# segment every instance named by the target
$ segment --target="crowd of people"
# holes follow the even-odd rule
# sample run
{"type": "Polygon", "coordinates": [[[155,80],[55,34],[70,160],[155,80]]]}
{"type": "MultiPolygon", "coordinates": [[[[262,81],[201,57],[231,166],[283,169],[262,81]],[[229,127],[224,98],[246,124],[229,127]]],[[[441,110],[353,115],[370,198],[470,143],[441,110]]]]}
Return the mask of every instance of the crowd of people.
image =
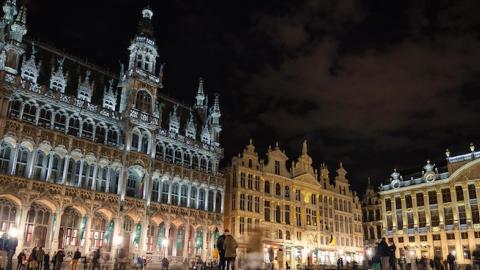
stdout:
{"type": "Polygon", "coordinates": [[[457,268],[455,256],[451,253],[449,253],[446,259],[442,263],[441,257],[437,255],[432,259],[429,259],[425,257],[419,258],[410,258],[410,256],[403,256],[398,260],[396,256],[396,245],[391,241],[387,245],[386,239],[382,238],[372,255],[371,261],[368,262],[373,270],[397,270],[397,265],[402,270],[456,270],[457,268]]]}

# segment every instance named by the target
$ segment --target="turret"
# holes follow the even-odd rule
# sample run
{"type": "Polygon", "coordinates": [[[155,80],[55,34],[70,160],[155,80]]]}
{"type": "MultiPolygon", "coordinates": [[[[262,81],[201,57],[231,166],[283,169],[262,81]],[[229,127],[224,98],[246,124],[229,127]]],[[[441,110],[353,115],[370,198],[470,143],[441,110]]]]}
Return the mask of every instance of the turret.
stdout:
{"type": "Polygon", "coordinates": [[[152,75],[158,84],[160,78],[153,73],[155,73],[156,59],[158,56],[156,44],[154,37],[153,28],[151,21],[154,12],[147,7],[142,10],[142,18],[139,23],[137,33],[130,46],[128,49],[130,51],[129,66],[128,65],[129,75],[135,73],[150,78],[152,75]]]}
{"type": "Polygon", "coordinates": [[[186,126],[185,133],[186,137],[190,138],[191,139],[195,139],[196,137],[196,129],[193,112],[190,111],[188,121],[186,126]]]}
{"type": "Polygon", "coordinates": [[[50,80],[50,84],[49,88],[54,91],[58,91],[64,94],[67,83],[68,73],[68,71],[65,75],[63,72],[63,65],[65,58],[61,58],[63,59],[57,59],[58,66],[56,71],[54,70],[54,66],[52,66],[51,76],[50,80]]]}
{"type": "Polygon", "coordinates": [[[94,83],[93,81],[90,85],[90,78],[91,72],[87,69],[85,77],[83,82],[81,81],[81,77],[79,76],[78,82],[77,97],[78,99],[83,100],[84,100],[90,103],[93,93],[94,83]]]}
{"type": "Polygon", "coordinates": [[[2,48],[3,46],[3,42],[5,42],[7,33],[5,32],[14,21],[15,17],[17,14],[16,0],[7,0],[4,4],[2,10],[3,8],[4,15],[0,21],[0,41],[2,44],[2,48]]]}
{"type": "Polygon", "coordinates": [[[32,51],[29,59],[27,60],[26,61],[26,56],[23,60],[21,70],[21,78],[24,80],[31,81],[29,82],[37,83],[37,80],[39,75],[39,71],[41,63],[37,64],[35,58],[36,51],[35,46],[36,45],[32,44],[32,51]]]}
{"type": "Polygon", "coordinates": [[[222,129],[219,120],[221,116],[219,101],[219,95],[215,93],[214,105],[211,109],[210,113],[211,123],[212,124],[213,140],[215,142],[219,142],[219,136],[222,129]]]}
{"type": "Polygon", "coordinates": [[[113,90],[113,86],[114,82],[112,78],[109,82],[109,85],[108,90],[106,86],[104,90],[103,102],[102,107],[111,110],[115,111],[117,100],[117,95],[113,90]]]}
{"type": "Polygon", "coordinates": [[[13,74],[17,74],[21,56],[24,54],[25,50],[23,43],[22,45],[23,37],[27,32],[26,21],[26,14],[27,10],[25,5],[23,5],[20,10],[14,22],[10,26],[7,41],[5,44],[4,48],[6,52],[6,56],[5,65],[4,69],[9,72],[13,74]]]}
{"type": "Polygon", "coordinates": [[[173,110],[170,115],[169,120],[169,132],[178,134],[179,132],[179,128],[180,124],[179,119],[177,112],[177,106],[179,106],[175,104],[173,107],[173,110]]]}
{"type": "Polygon", "coordinates": [[[15,42],[18,44],[22,44],[23,36],[27,33],[26,20],[26,14],[27,10],[25,5],[24,4],[21,8],[19,13],[16,18],[14,22],[10,27],[10,31],[9,36],[10,41],[15,42]]]}

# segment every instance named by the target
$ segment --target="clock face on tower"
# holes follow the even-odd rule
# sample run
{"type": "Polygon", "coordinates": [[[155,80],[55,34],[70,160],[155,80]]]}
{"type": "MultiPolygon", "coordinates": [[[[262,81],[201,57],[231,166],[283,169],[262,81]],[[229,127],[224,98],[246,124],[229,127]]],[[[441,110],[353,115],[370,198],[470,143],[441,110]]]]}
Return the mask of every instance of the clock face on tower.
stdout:
{"type": "Polygon", "coordinates": [[[428,182],[432,182],[434,181],[436,177],[434,173],[432,172],[429,173],[425,175],[425,180],[428,182]]]}

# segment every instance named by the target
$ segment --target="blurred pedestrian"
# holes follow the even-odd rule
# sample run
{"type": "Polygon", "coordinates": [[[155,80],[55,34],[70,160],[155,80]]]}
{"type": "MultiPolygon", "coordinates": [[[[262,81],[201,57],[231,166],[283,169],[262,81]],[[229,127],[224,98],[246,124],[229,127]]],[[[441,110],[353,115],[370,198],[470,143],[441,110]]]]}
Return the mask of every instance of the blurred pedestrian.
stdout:
{"type": "Polygon", "coordinates": [[[381,269],[384,270],[390,270],[389,267],[389,262],[390,258],[389,253],[389,248],[386,242],[386,240],[384,236],[381,241],[378,245],[377,250],[378,253],[381,261],[381,269]]]}
{"type": "Polygon", "coordinates": [[[249,240],[247,248],[247,252],[245,262],[245,268],[248,270],[259,270],[263,261],[263,245],[262,236],[263,232],[259,229],[254,229],[249,236],[249,240]]]}
{"type": "Polygon", "coordinates": [[[226,263],[226,270],[230,270],[228,269],[234,270],[235,268],[236,250],[238,246],[237,242],[229,232],[227,232],[226,235],[224,242],[225,257],[226,263]]]}

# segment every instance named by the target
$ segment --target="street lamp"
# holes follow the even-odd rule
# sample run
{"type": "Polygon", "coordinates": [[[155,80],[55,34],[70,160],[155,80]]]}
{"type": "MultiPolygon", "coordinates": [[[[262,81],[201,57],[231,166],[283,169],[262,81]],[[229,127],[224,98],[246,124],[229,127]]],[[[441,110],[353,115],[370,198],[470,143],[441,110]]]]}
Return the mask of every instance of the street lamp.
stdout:
{"type": "Polygon", "coordinates": [[[164,257],[166,257],[166,251],[168,244],[168,238],[167,240],[166,238],[162,240],[162,245],[164,249],[164,257]]]}
{"type": "Polygon", "coordinates": [[[11,227],[8,232],[8,236],[11,238],[16,238],[18,235],[18,229],[14,227],[11,227]]]}

